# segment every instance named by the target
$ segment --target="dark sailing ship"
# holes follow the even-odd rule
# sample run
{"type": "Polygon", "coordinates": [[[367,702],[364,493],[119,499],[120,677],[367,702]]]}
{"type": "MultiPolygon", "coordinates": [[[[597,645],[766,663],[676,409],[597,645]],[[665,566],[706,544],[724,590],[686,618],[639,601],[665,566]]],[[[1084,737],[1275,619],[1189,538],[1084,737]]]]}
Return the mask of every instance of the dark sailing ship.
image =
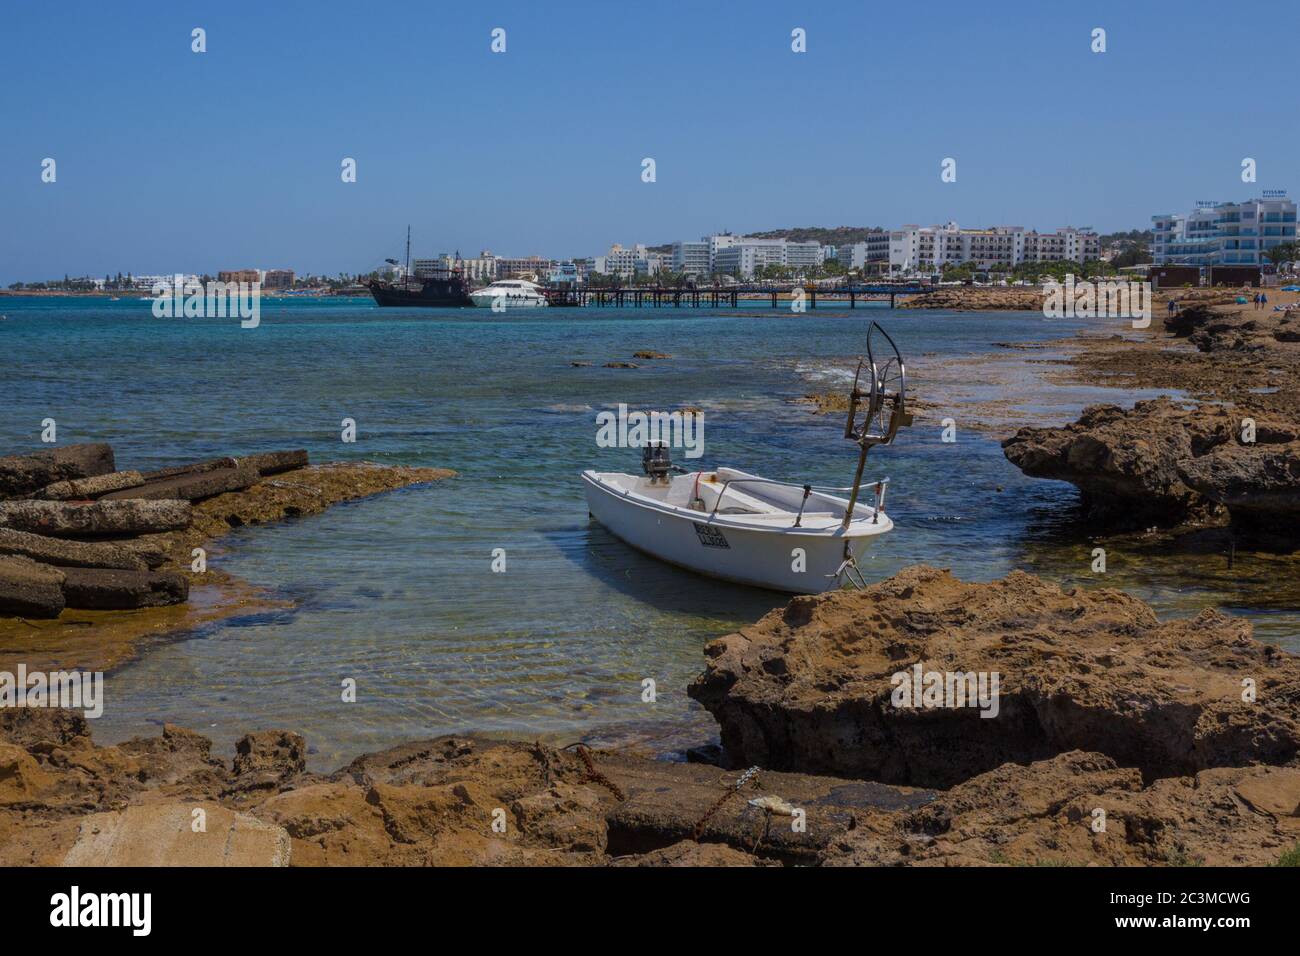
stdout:
{"type": "MultiPolygon", "coordinates": [[[[470,296],[470,286],[460,267],[452,267],[445,276],[421,278],[415,278],[410,275],[410,229],[408,225],[405,269],[400,281],[392,282],[373,279],[365,283],[379,307],[473,307],[474,303],[470,296]]],[[[395,266],[400,264],[395,260],[387,259],[388,263],[395,266]]]]}

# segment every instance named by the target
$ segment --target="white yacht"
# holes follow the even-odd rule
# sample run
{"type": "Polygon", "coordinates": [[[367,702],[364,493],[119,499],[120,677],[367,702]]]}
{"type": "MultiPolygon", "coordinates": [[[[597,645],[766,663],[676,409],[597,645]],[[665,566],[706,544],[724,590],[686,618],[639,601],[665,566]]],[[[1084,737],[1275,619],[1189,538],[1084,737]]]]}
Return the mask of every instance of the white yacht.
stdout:
{"type": "Polygon", "coordinates": [[[516,308],[544,307],[549,304],[538,283],[520,279],[497,280],[485,287],[471,293],[470,297],[476,307],[492,308],[497,311],[516,308]]]}

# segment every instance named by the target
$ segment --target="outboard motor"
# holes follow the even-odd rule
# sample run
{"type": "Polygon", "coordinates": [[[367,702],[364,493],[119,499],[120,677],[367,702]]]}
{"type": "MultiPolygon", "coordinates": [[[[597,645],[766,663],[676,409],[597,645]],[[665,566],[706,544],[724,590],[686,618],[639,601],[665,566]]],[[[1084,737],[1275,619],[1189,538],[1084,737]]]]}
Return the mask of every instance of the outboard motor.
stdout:
{"type": "Polygon", "coordinates": [[[672,464],[669,447],[662,442],[649,442],[643,448],[642,465],[643,471],[653,484],[666,484],[670,482],[670,474],[674,471],[681,471],[672,464]]]}

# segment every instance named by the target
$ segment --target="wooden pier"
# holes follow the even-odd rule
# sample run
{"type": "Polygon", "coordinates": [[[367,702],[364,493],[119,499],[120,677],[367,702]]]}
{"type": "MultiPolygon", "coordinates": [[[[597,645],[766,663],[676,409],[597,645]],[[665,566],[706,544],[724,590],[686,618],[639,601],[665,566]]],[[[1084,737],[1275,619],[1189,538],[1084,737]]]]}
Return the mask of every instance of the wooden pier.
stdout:
{"type": "Polygon", "coordinates": [[[562,307],[701,308],[752,306],[770,303],[771,308],[785,307],[795,301],[797,290],[802,291],[805,308],[816,309],[819,298],[824,303],[846,303],[850,309],[855,308],[858,301],[889,300],[890,308],[894,307],[898,296],[925,294],[937,287],[918,283],[890,283],[839,288],[814,288],[791,286],[748,286],[685,288],[655,287],[600,288],[543,287],[542,291],[551,306],[562,307]]]}

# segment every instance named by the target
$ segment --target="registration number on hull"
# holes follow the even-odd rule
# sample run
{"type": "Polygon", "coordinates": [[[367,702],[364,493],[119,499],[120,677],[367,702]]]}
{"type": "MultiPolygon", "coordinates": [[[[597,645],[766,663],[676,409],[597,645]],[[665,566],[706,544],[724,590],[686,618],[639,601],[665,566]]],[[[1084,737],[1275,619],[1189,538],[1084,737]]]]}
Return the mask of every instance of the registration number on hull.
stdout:
{"type": "Polygon", "coordinates": [[[696,522],[692,523],[702,545],[706,547],[729,549],[730,545],[722,531],[716,527],[696,522]]]}

